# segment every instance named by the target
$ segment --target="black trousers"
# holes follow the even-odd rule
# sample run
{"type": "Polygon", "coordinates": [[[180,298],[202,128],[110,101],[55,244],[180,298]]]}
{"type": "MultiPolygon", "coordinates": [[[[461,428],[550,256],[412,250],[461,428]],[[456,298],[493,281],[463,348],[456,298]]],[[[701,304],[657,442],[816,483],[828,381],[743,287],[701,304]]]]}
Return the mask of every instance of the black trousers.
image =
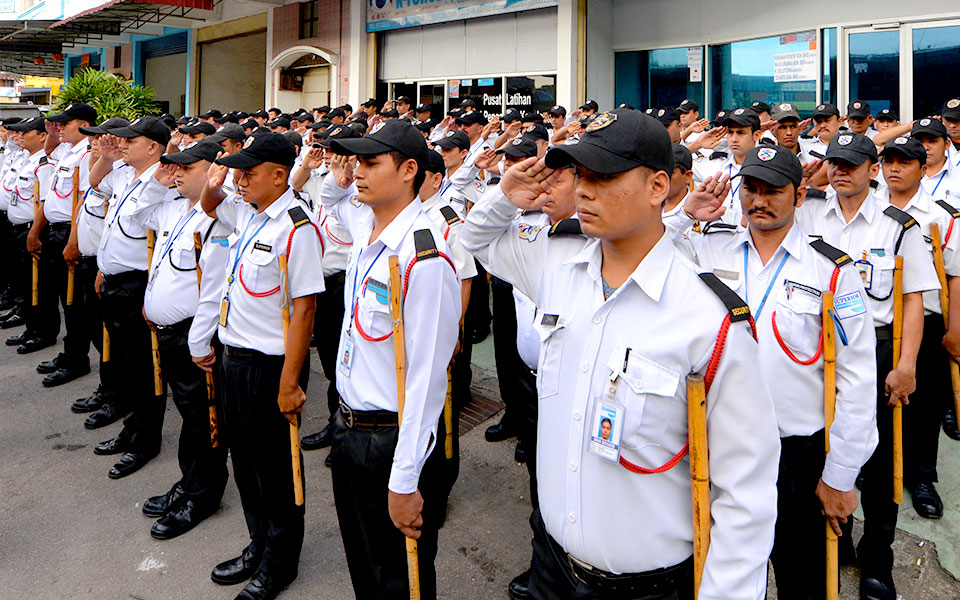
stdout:
{"type": "Polygon", "coordinates": [[[114,362],[103,362],[103,315],[102,302],[95,289],[95,282],[98,269],[96,256],[82,257],[75,268],[75,290],[73,310],[75,311],[76,328],[69,334],[74,344],[81,349],[85,355],[89,354],[89,347],[91,343],[101,356],[99,373],[101,397],[106,401],[113,401],[117,392],[117,385],[113,373],[114,362]]]}
{"type": "MultiPolygon", "coordinates": [[[[404,535],[393,525],[388,509],[388,485],[399,428],[348,429],[338,412],[334,422],[334,436],[331,456],[334,499],[350,575],[357,600],[407,600],[409,593],[404,535]]],[[[424,500],[422,516],[424,521],[418,543],[421,595],[424,600],[436,600],[437,592],[435,563],[439,530],[445,519],[447,501],[452,485],[445,472],[443,421],[441,417],[437,443],[421,474],[418,488],[424,500]]]]}
{"type": "MultiPolygon", "coordinates": [[[[54,339],[59,336],[61,327],[60,306],[64,306],[64,313],[68,327],[75,324],[73,312],[66,304],[67,275],[68,271],[63,256],[63,251],[69,238],[70,230],[70,223],[48,223],[40,235],[42,245],[40,254],[38,280],[38,305],[32,309],[31,319],[35,322],[38,336],[45,339],[54,339]]],[[[65,336],[64,343],[64,354],[71,365],[81,366],[88,360],[86,355],[80,355],[76,349],[71,347],[73,342],[65,336]]]]}
{"type": "Polygon", "coordinates": [[[218,444],[217,448],[211,448],[209,413],[210,401],[207,396],[206,373],[193,362],[189,349],[188,338],[192,318],[168,328],[158,328],[159,351],[164,384],[171,390],[174,402],[182,418],[178,449],[178,460],[182,474],[181,483],[186,497],[198,506],[213,510],[218,507],[224,491],[227,479],[226,455],[226,444],[218,444]]]}
{"type": "Polygon", "coordinates": [[[6,210],[0,210],[0,294],[7,293],[12,277],[15,252],[13,245],[13,236],[12,225],[8,218],[8,214],[6,210]]]}
{"type": "Polygon", "coordinates": [[[546,531],[539,510],[534,510],[530,522],[534,532],[534,554],[529,585],[530,597],[536,600],[693,600],[694,589],[692,559],[683,564],[675,575],[675,581],[649,589],[640,588],[633,592],[608,593],[596,590],[576,577],[560,545],[551,538],[546,531]]]}
{"type": "Polygon", "coordinates": [[[329,413],[329,422],[332,423],[339,406],[339,394],[337,390],[336,367],[338,348],[344,314],[344,286],[345,272],[338,272],[324,278],[326,290],[317,296],[317,307],[313,333],[322,370],[329,383],[327,390],[327,405],[329,413]]]}
{"type": "Polygon", "coordinates": [[[941,344],[945,331],[942,316],[934,313],[925,317],[923,336],[917,359],[917,389],[910,397],[910,403],[903,408],[904,462],[904,481],[908,488],[920,483],[930,483],[938,481],[937,470],[938,445],[942,418],[946,407],[953,405],[953,395],[949,372],[949,356],[941,344]]]}
{"type": "Polygon", "coordinates": [[[778,482],[778,510],[773,551],[771,555],[779,598],[783,600],[817,600],[823,598],[826,582],[825,518],[821,512],[821,504],[816,495],[816,489],[822,474],[825,461],[824,431],[820,430],[812,435],[781,438],[781,452],[778,482]]]}
{"type": "Polygon", "coordinates": [[[466,336],[469,337],[472,331],[489,329],[491,322],[489,284],[487,278],[487,273],[479,262],[475,261],[478,274],[473,280],[471,287],[471,294],[466,315],[464,328],[466,336]]]}
{"type": "Polygon", "coordinates": [[[501,397],[506,407],[502,421],[506,426],[519,431],[532,426],[535,434],[536,423],[537,397],[535,375],[531,381],[531,372],[520,356],[517,347],[517,316],[512,284],[492,276],[490,285],[493,305],[493,314],[494,352],[499,386],[501,397]]]}
{"type": "Polygon", "coordinates": [[[27,236],[33,222],[29,223],[11,226],[12,237],[13,257],[11,275],[11,290],[14,296],[17,309],[27,321],[27,327],[26,332],[29,337],[33,337],[35,330],[31,328],[30,310],[32,299],[32,255],[27,251],[26,244],[27,236]]]}
{"type": "Polygon", "coordinates": [[[116,393],[114,401],[120,409],[126,413],[119,437],[128,443],[132,453],[155,454],[160,451],[165,404],[165,397],[159,397],[155,395],[150,331],[142,312],[148,273],[144,271],[130,271],[119,275],[106,276],[102,289],[102,306],[105,323],[110,337],[111,359],[111,373],[115,375],[116,393]]]}
{"type": "MultiPolygon", "coordinates": [[[[224,423],[236,481],[251,542],[257,551],[262,553],[260,570],[277,577],[296,576],[304,533],[304,506],[295,506],[289,423],[279,409],[277,401],[284,358],[248,351],[243,355],[231,354],[230,349],[225,349],[221,363],[224,423]]],[[[300,386],[306,392],[309,375],[309,357],[301,369],[300,386]]]]}

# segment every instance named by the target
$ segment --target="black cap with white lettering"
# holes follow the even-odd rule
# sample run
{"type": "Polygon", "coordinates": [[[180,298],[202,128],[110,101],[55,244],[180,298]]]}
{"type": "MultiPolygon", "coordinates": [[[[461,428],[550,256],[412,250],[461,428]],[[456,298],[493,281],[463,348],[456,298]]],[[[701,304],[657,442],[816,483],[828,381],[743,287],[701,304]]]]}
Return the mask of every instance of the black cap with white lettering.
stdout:
{"type": "Polygon", "coordinates": [[[619,174],[641,166],[671,174],[674,168],[673,149],[668,132],[657,120],[638,111],[626,109],[616,109],[597,116],[585,130],[577,144],[554,147],[546,153],[546,165],[551,168],[561,168],[575,163],[599,174],[619,174]]]}
{"type": "Polygon", "coordinates": [[[801,184],[803,172],[801,164],[795,153],[784,147],[776,145],[762,145],[754,148],[749,151],[744,159],[741,169],[735,177],[753,177],[776,187],[783,187],[791,183],[797,186],[801,184]]]}

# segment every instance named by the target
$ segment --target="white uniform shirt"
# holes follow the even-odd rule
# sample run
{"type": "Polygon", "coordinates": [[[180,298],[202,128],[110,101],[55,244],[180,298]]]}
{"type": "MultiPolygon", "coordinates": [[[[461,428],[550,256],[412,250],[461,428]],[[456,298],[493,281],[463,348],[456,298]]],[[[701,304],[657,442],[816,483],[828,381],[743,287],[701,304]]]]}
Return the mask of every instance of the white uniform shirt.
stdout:
{"type": "Polygon", "coordinates": [[[731,153],[721,160],[716,159],[694,164],[695,181],[699,176],[698,183],[711,176],[715,176],[718,172],[723,176],[730,176],[731,190],[724,202],[726,211],[717,221],[736,226],[741,225],[743,215],[739,192],[742,182],[741,178],[733,179],[739,172],[742,166],[737,164],[731,153]]]}
{"type": "MultiPolygon", "coordinates": [[[[115,275],[133,270],[146,271],[148,266],[146,243],[147,229],[142,225],[139,213],[153,210],[156,203],[162,200],[157,194],[147,193],[147,184],[154,180],[153,175],[159,165],[159,161],[146,169],[138,177],[133,167],[112,171],[98,184],[99,191],[110,195],[109,204],[104,227],[97,253],[98,269],[105,275],[115,275]]],[[[167,195],[176,195],[176,190],[167,188],[167,195]]]]}
{"type": "MultiPolygon", "coordinates": [[[[90,187],[83,198],[81,207],[78,211],[76,224],[77,230],[78,247],[82,256],[89,257],[97,255],[105,225],[105,217],[109,204],[109,195],[101,191],[96,190],[90,187]]],[[[106,177],[114,177],[119,170],[130,168],[121,160],[114,161],[113,170],[106,177]]]]}
{"type": "Polygon", "coordinates": [[[58,153],[58,157],[50,191],[45,194],[44,213],[48,221],[52,223],[70,222],[72,217],[73,203],[73,175],[75,167],[80,167],[79,180],[79,195],[78,200],[82,201],[85,193],[89,188],[89,161],[85,160],[89,151],[88,140],[85,138],[76,144],[63,143],[58,146],[56,150],[65,149],[58,153]]]}
{"type": "Polygon", "coordinates": [[[216,212],[218,219],[233,230],[224,275],[226,282],[223,293],[229,304],[226,325],[219,326],[219,338],[224,345],[255,350],[269,355],[280,356],[285,354],[282,323],[279,254],[288,254],[288,281],[291,317],[294,313],[294,299],[324,292],[321,242],[315,224],[311,221],[298,227],[290,242],[290,236],[295,224],[288,211],[297,207],[306,214],[306,206],[295,196],[293,188],[288,189],[261,213],[247,202],[232,202],[229,198],[220,203],[216,212]]]}
{"type": "MultiPolygon", "coordinates": [[[[836,264],[810,246],[807,237],[795,223],[779,248],[764,266],[748,229],[734,232],[728,230],[706,235],[690,233],[678,245],[695,258],[703,271],[711,271],[741,297],[746,299],[756,320],[760,350],[759,370],[776,385],[771,387],[781,437],[811,435],[824,428],[823,358],[820,349],[822,325],[822,293],[829,290],[836,264]],[[798,359],[806,361],[820,355],[813,365],[799,364],[789,357],[783,345],[798,359]]],[[[852,491],[857,475],[877,446],[875,337],[870,306],[859,273],[851,263],[840,269],[835,294],[835,309],[846,337],[846,344],[837,336],[837,378],[836,417],[830,432],[831,447],[821,476],[826,484],[840,491],[852,491]]]]}
{"type": "MultiPolygon", "coordinates": [[[[438,252],[448,254],[442,231],[422,211],[421,203],[416,199],[400,212],[373,242],[369,241],[375,223],[371,209],[355,200],[351,191],[340,188],[332,178],[325,178],[320,196],[325,209],[349,230],[354,241],[345,277],[345,311],[338,353],[337,387],[344,402],[352,409],[397,411],[394,343],[391,337],[392,325],[390,291],[389,255],[397,254],[402,274],[416,255],[413,232],[429,229],[438,252]]],[[[404,413],[388,485],[390,490],[399,494],[412,493],[417,489],[420,473],[436,442],[436,434],[447,391],[447,369],[457,341],[462,303],[458,278],[450,264],[441,257],[418,261],[411,271],[403,307],[407,368],[404,413]]]]}
{"type": "Polygon", "coordinates": [[[16,186],[19,169],[23,162],[28,156],[26,152],[17,147],[16,149],[12,149],[8,148],[5,154],[4,168],[2,176],[2,183],[3,191],[0,195],[0,210],[7,211],[13,198],[16,197],[16,186]]]}
{"type": "Polygon", "coordinates": [[[431,220],[435,226],[441,230],[450,252],[450,256],[455,265],[459,279],[463,281],[477,276],[476,264],[472,255],[464,249],[460,240],[460,233],[464,224],[459,215],[453,215],[455,220],[448,219],[441,211],[441,207],[447,207],[456,212],[455,208],[443,199],[440,194],[436,193],[425,201],[421,200],[422,210],[431,220]]]}
{"type": "MultiPolygon", "coordinates": [[[[865,277],[864,286],[870,299],[876,328],[893,322],[893,290],[895,246],[903,230],[900,223],[882,212],[888,205],[871,191],[848,224],[835,195],[823,201],[806,202],[797,212],[797,218],[803,230],[844,251],[870,274],[865,277]]],[[[914,226],[905,231],[898,253],[904,257],[903,294],[939,289],[939,283],[919,228],[914,226]]]]}
{"type": "Polygon", "coordinates": [[[809,155],[812,156],[811,152],[816,152],[825,157],[828,147],[828,143],[823,142],[819,137],[809,138],[800,137],[798,141],[801,149],[809,155]]]}
{"type": "MultiPolygon", "coordinates": [[[[540,343],[540,338],[537,326],[539,313],[535,304],[526,296],[514,288],[513,292],[517,324],[517,340],[518,354],[530,370],[536,371],[539,359],[540,343]]],[[[518,216],[514,224],[518,236],[523,234],[528,238],[528,232],[535,231],[540,227],[540,231],[549,230],[550,226],[549,218],[545,213],[536,212],[534,213],[525,213],[518,216]]]]}
{"type": "Polygon", "coordinates": [[[320,201],[320,188],[328,172],[325,167],[312,170],[310,177],[303,187],[304,189],[314,201],[314,207],[317,212],[317,220],[324,243],[324,276],[326,277],[346,270],[349,255],[352,242],[349,231],[344,227],[327,211],[323,207],[320,201]]]}
{"type": "Polygon", "coordinates": [[[960,194],[960,170],[950,171],[946,162],[938,173],[925,176],[921,179],[921,186],[926,193],[934,200],[945,200],[949,194],[960,194]]]}
{"type": "MultiPolygon", "coordinates": [[[[463,242],[494,275],[512,282],[545,316],[539,324],[541,347],[538,370],[539,409],[537,471],[541,510],[547,531],[571,557],[613,573],[636,573],[676,565],[692,555],[691,494],[687,458],[664,473],[641,475],[586,451],[597,400],[605,397],[613,374],[618,382],[616,398],[626,408],[621,457],[645,467],[659,467],[672,458],[687,442],[685,374],[705,371],[728,310],[697,276],[694,266],[677,252],[670,238],[665,234],[621,287],[605,301],[602,288],[600,242],[581,236],[539,236],[532,243],[519,238],[510,228],[516,208],[498,191],[491,191],[472,209],[464,229],[463,242]]],[[[776,515],[779,445],[773,404],[764,380],[757,376],[758,348],[745,321],[730,326],[725,349],[707,398],[713,522],[699,599],[764,599],[768,556],[772,546],[776,515]]]]}
{"type": "Polygon", "coordinates": [[[42,210],[44,194],[49,187],[53,169],[42,149],[28,156],[21,162],[14,185],[14,190],[8,208],[8,217],[13,226],[33,222],[35,213],[35,205],[36,181],[39,180],[40,210],[42,210]]]}
{"type": "MultiPolygon", "coordinates": [[[[210,354],[213,335],[217,332],[221,301],[226,281],[224,274],[230,249],[230,235],[233,229],[219,220],[215,220],[212,229],[208,229],[202,244],[202,250],[199,265],[202,273],[197,311],[190,329],[188,340],[191,356],[201,358],[210,354]]],[[[224,202],[236,201],[228,197],[224,202]]]]}
{"type": "Polygon", "coordinates": [[[480,168],[476,166],[475,162],[477,158],[485,149],[492,148],[493,142],[496,138],[494,136],[493,141],[479,137],[471,146],[462,164],[453,175],[449,176],[449,179],[457,189],[464,193],[464,190],[471,186],[475,185],[475,180],[479,179],[483,179],[480,168]]]}
{"type": "Polygon", "coordinates": [[[463,169],[463,165],[451,176],[446,176],[442,182],[438,195],[447,203],[449,203],[463,220],[466,216],[468,206],[475,203],[481,188],[485,189],[486,184],[477,179],[466,180],[461,177],[457,177],[463,169]]]}

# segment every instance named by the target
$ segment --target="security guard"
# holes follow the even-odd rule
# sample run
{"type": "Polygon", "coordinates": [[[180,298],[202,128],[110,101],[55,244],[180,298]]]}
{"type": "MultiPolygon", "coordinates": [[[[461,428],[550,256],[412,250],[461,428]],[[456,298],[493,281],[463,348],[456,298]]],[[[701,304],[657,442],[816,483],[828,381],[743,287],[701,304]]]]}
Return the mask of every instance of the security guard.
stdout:
{"type": "MultiPolygon", "coordinates": [[[[796,208],[805,203],[802,165],[790,147],[762,145],[749,152],[737,177],[743,180],[740,197],[749,227],[742,231],[712,230],[703,235],[692,233],[681,239],[681,245],[703,268],[715,275],[747,301],[757,323],[760,352],[759,370],[777,387],[771,387],[781,439],[776,537],[771,555],[779,597],[803,599],[822,597],[826,584],[826,552],[823,529],[824,514],[838,535],[858,505],[854,485],[858,473],[877,445],[875,341],[872,318],[862,281],[849,256],[820,240],[811,242],[795,221],[796,208]],[[836,417],[830,430],[830,450],[825,459],[824,374],[822,331],[822,294],[832,291],[839,341],[836,357],[836,417]]],[[[720,186],[713,187],[718,205],[724,193],[720,186]]],[[[694,195],[703,193],[703,185],[694,195]]]]}
{"type": "Polygon", "coordinates": [[[839,132],[841,124],[839,110],[834,104],[824,103],[817,106],[812,113],[813,124],[812,137],[801,136],[799,142],[804,151],[814,156],[824,156],[831,140],[836,137],[839,132]]]}
{"type": "Polygon", "coordinates": [[[873,127],[874,121],[869,102],[859,100],[855,100],[847,105],[846,122],[851,131],[858,134],[865,135],[872,140],[877,135],[878,131],[873,127]]]}
{"type": "Polygon", "coordinates": [[[945,102],[941,110],[941,120],[947,131],[952,145],[949,149],[950,168],[953,169],[960,167],[960,98],[951,98],[945,102]]]}
{"type": "Polygon", "coordinates": [[[896,112],[890,108],[885,108],[880,110],[874,118],[874,126],[879,134],[888,129],[899,125],[899,119],[896,112]]]}
{"type": "Polygon", "coordinates": [[[463,245],[532,300],[540,312],[538,461],[539,510],[531,520],[536,530],[530,597],[538,600],[595,597],[642,598],[693,598],[691,493],[688,469],[683,462],[687,432],[684,375],[709,369],[711,384],[707,393],[710,469],[713,488],[711,543],[699,592],[701,598],[764,598],[767,559],[773,541],[779,447],[773,405],[764,380],[756,375],[759,353],[741,304],[713,278],[708,284],[676,250],[659,217],[674,166],[669,136],[655,120],[625,108],[598,115],[577,144],[550,149],[545,163],[529,159],[507,171],[497,198],[484,197],[468,216],[463,245]],[[518,238],[510,227],[517,209],[535,207],[559,176],[551,169],[575,165],[578,214],[584,236],[539,236],[532,243],[518,238]],[[613,439],[602,443],[599,432],[602,419],[614,421],[613,439]],[[715,355],[718,329],[729,319],[722,356],[715,355]]]}
{"type": "Polygon", "coordinates": [[[684,99],[676,109],[680,114],[680,124],[682,129],[681,136],[683,145],[687,145],[697,140],[703,131],[709,124],[709,119],[700,119],[700,107],[696,102],[690,99],[684,99]]]}
{"type": "Polygon", "coordinates": [[[14,235],[8,213],[14,195],[18,171],[26,153],[18,143],[19,134],[10,127],[21,121],[20,117],[12,117],[1,120],[4,139],[3,168],[1,182],[3,189],[0,193],[0,250],[4,259],[4,267],[3,310],[9,311],[0,316],[0,330],[23,324],[23,318],[18,300],[18,293],[22,292],[20,285],[16,283],[17,277],[16,263],[17,249],[14,242],[14,235]]]}
{"type": "MultiPolygon", "coordinates": [[[[731,179],[735,177],[749,151],[754,148],[762,135],[760,119],[751,108],[739,108],[727,113],[719,123],[726,129],[726,141],[729,152],[721,158],[713,158],[716,152],[711,155],[711,160],[705,163],[694,165],[694,180],[699,184],[712,175],[716,179],[718,173],[731,179]]],[[[721,220],[724,224],[739,227],[743,217],[739,195],[740,183],[733,185],[730,193],[726,200],[727,210],[721,220]]]]}
{"type": "Polygon", "coordinates": [[[289,423],[299,419],[309,375],[307,359],[318,293],[323,292],[321,241],[313,222],[287,181],[297,156],[295,147],[281,135],[271,133],[250,137],[239,154],[219,158],[202,199],[202,209],[235,231],[225,271],[226,280],[220,305],[219,338],[225,348],[221,368],[224,413],[235,476],[251,540],[240,556],[216,565],[210,577],[217,583],[228,586],[251,579],[236,598],[244,600],[270,600],[297,577],[304,530],[304,508],[295,504],[290,448],[289,423]],[[221,186],[231,168],[239,171],[238,188],[243,202],[226,201],[221,186]],[[286,341],[280,303],[285,283],[290,294],[290,319],[286,341]],[[287,255],[287,282],[282,282],[279,255],[287,255]]]}
{"type": "Polygon", "coordinates": [[[405,598],[409,595],[404,535],[418,539],[421,596],[428,600],[437,598],[435,561],[439,528],[445,517],[447,499],[452,483],[445,475],[443,461],[445,431],[441,414],[447,390],[447,369],[456,345],[462,306],[460,284],[441,231],[423,211],[416,197],[423,181],[429,152],[421,134],[407,123],[393,119],[363,138],[330,141],[335,156],[331,176],[325,177],[320,198],[327,209],[350,231],[354,241],[346,274],[345,314],[338,358],[338,386],[342,401],[335,424],[332,457],[333,489],[345,552],[356,598],[405,598]],[[397,381],[386,374],[395,372],[389,295],[402,293],[406,363],[405,394],[402,427],[398,427],[397,381]],[[388,256],[397,254],[402,272],[410,273],[402,290],[391,289],[388,256]],[[356,178],[358,194],[354,201],[349,190],[356,178]],[[354,169],[353,155],[360,156],[354,169]]]}
{"type": "Polygon", "coordinates": [[[802,133],[800,116],[796,106],[790,103],[778,103],[772,109],[772,119],[778,123],[773,131],[778,145],[788,148],[797,156],[801,164],[805,164],[817,159],[802,148],[799,141],[802,133]]]}
{"type": "Polygon", "coordinates": [[[925,192],[934,200],[947,200],[950,193],[960,194],[960,169],[950,169],[947,153],[951,145],[946,128],[938,119],[925,118],[914,122],[910,136],[921,143],[925,149],[927,156],[925,172],[921,184],[925,192]]]}

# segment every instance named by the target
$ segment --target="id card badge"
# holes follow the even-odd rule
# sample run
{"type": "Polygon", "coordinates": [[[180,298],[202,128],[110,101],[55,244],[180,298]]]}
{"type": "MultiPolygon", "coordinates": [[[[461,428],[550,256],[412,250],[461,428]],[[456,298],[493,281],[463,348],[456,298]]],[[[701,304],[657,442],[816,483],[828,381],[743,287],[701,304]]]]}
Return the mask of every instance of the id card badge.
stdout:
{"type": "MultiPolygon", "coordinates": [[[[588,452],[606,460],[617,463],[620,457],[620,444],[625,414],[625,407],[608,397],[607,399],[597,400],[592,421],[588,448],[588,452]]],[[[611,381],[610,386],[616,385],[611,381]]]]}
{"type": "Polygon", "coordinates": [[[354,343],[352,339],[351,331],[348,329],[344,338],[343,350],[339,360],[339,366],[340,370],[344,375],[349,376],[351,371],[353,356],[354,358],[354,343]]]}
{"type": "Polygon", "coordinates": [[[873,279],[874,267],[870,262],[863,260],[859,260],[854,263],[860,274],[863,282],[864,288],[868,291],[872,289],[872,283],[873,279]]]}
{"type": "Polygon", "coordinates": [[[221,302],[220,312],[219,325],[225,327],[227,323],[227,319],[229,308],[230,302],[228,297],[224,297],[221,302]]]}
{"type": "Polygon", "coordinates": [[[157,272],[158,272],[157,268],[154,268],[154,269],[150,275],[147,286],[146,287],[147,290],[152,290],[155,280],[157,276],[157,272]]]}
{"type": "Polygon", "coordinates": [[[15,191],[11,193],[11,197],[10,202],[9,201],[10,206],[16,206],[18,202],[18,196],[16,192],[17,191],[15,191]]]}

